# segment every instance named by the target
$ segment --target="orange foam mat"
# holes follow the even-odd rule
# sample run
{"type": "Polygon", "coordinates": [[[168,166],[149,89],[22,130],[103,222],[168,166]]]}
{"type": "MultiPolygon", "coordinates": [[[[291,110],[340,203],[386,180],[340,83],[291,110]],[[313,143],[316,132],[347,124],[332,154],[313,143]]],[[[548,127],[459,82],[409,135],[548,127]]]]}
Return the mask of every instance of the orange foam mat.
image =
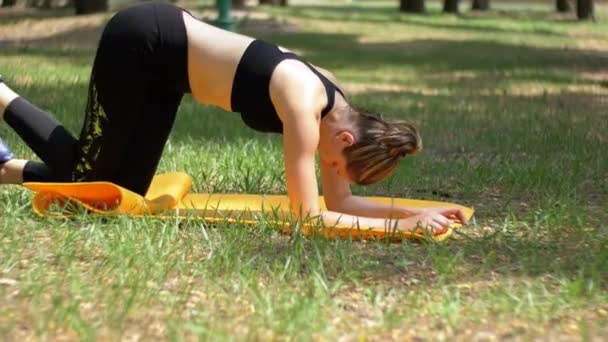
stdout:
{"type": "MultiPolygon", "coordinates": [[[[55,183],[25,183],[24,186],[36,192],[33,201],[33,210],[41,216],[52,216],[67,217],[73,214],[74,205],[95,214],[112,216],[123,215],[137,216],[152,215],[162,218],[174,218],[178,216],[215,222],[226,220],[254,225],[262,215],[282,227],[285,232],[289,232],[291,225],[287,219],[280,219],[289,215],[289,201],[286,195],[218,194],[188,193],[193,182],[186,173],[175,172],[156,175],[145,197],[109,182],[55,183]]],[[[331,227],[320,227],[305,226],[303,230],[307,234],[319,233],[331,238],[343,238],[347,237],[368,239],[372,238],[409,239],[421,239],[425,236],[418,232],[396,232],[389,228],[381,227],[355,227],[339,224],[331,227]]],[[[452,203],[410,199],[379,197],[367,197],[372,201],[402,206],[421,208],[438,207],[459,207],[469,219],[473,216],[473,209],[452,203]]],[[[445,233],[433,236],[434,240],[443,241],[460,225],[456,224],[445,233]]],[[[325,210],[323,197],[320,197],[320,207],[325,210]]]]}

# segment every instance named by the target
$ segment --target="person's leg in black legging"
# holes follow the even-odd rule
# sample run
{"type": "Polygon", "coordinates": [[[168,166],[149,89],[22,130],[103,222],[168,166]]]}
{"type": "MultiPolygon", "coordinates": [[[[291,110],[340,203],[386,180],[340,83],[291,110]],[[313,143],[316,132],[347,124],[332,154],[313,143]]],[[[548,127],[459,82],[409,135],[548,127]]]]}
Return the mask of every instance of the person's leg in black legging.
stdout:
{"type": "Polygon", "coordinates": [[[44,163],[18,160],[11,160],[3,165],[0,174],[2,183],[45,182],[93,181],[97,180],[114,181],[121,162],[128,159],[126,147],[131,139],[129,135],[135,130],[135,125],[142,114],[145,101],[147,101],[147,81],[140,62],[140,54],[127,49],[117,49],[102,38],[95,60],[89,87],[89,96],[80,140],[76,140],[63,126],[48,114],[17,95],[4,84],[0,89],[0,106],[5,120],[44,163]]]}
{"type": "Polygon", "coordinates": [[[118,184],[123,184],[133,191],[144,195],[152,181],[178,110],[183,94],[160,89],[151,92],[143,110],[144,115],[140,117],[135,126],[135,130],[129,134],[130,140],[126,148],[128,152],[127,159],[122,162],[114,180],[118,184]]]}
{"type": "MultiPolygon", "coordinates": [[[[139,65],[123,56],[123,63],[113,61],[113,57],[107,55],[97,60],[94,68],[88,104],[79,142],[79,148],[73,175],[74,181],[110,181],[129,189],[129,184],[118,182],[116,176],[124,162],[128,161],[129,157],[128,145],[137,123],[143,114],[144,107],[148,98],[147,92],[146,77],[141,73],[139,65]]],[[[122,58],[117,54],[116,58],[122,58]]]]}
{"type": "MultiPolygon", "coordinates": [[[[90,80],[89,93],[83,126],[79,140],[75,139],[65,128],[48,114],[37,108],[8,89],[0,89],[0,109],[4,109],[4,119],[45,164],[28,163],[17,167],[15,171],[19,172],[19,167],[23,168],[22,181],[91,181],[100,180],[113,181],[115,175],[121,161],[126,160],[127,151],[125,149],[135,125],[142,112],[143,105],[147,98],[147,67],[145,58],[148,51],[147,36],[148,28],[153,27],[153,22],[148,22],[143,26],[129,27],[130,21],[120,18],[124,16],[119,13],[111,19],[104,30],[97,49],[90,80]]],[[[148,15],[144,17],[149,21],[152,16],[148,15]]]]}
{"type": "Polygon", "coordinates": [[[75,153],[78,142],[66,128],[48,114],[33,105],[23,98],[19,97],[12,102],[7,108],[4,115],[4,119],[44,163],[52,174],[46,176],[47,180],[62,182],[70,181],[75,158],[75,153]]]}
{"type": "MultiPolygon", "coordinates": [[[[93,71],[88,105],[79,143],[80,147],[74,171],[74,181],[109,181],[142,195],[146,194],[149,184],[148,175],[155,172],[161,154],[142,153],[138,139],[144,137],[144,144],[154,146],[159,145],[163,146],[171,128],[171,124],[159,124],[158,132],[147,133],[145,128],[139,127],[144,123],[156,124],[157,117],[162,117],[157,107],[163,107],[159,102],[163,95],[151,91],[155,83],[151,66],[156,57],[149,48],[147,33],[137,31],[138,27],[130,27],[135,24],[124,13],[114,18],[104,32],[99,46],[93,71]]],[[[169,116],[175,116],[175,109],[169,116]]]]}
{"type": "Polygon", "coordinates": [[[172,33],[182,20],[182,12],[172,7],[157,11],[156,4],[135,6],[115,15],[104,31],[98,50],[93,75],[93,86],[89,98],[94,100],[88,105],[87,116],[80,139],[81,151],[76,164],[74,180],[107,180],[140,194],[145,195],[155,172],[174,120],[183,92],[175,89],[174,69],[180,70],[180,77],[187,76],[187,46],[185,27],[174,38],[172,33]],[[158,21],[159,16],[176,19],[162,31],[158,21]]]}
{"type": "Polygon", "coordinates": [[[27,181],[110,181],[144,195],[155,171],[174,119],[181,97],[187,87],[187,44],[180,10],[172,7],[157,11],[157,4],[139,6],[120,12],[111,19],[104,30],[97,50],[89,88],[89,97],[80,138],[77,142],[66,129],[47,114],[20,98],[0,89],[0,110],[6,108],[6,120],[45,163],[43,164],[30,163],[16,166],[23,170],[23,178],[27,181]],[[171,25],[164,25],[164,32],[159,32],[158,18],[162,14],[171,25]],[[180,74],[181,80],[172,79],[175,74],[180,74]],[[168,34],[178,27],[175,36],[168,34]],[[179,72],[174,72],[172,66],[177,66],[179,72]],[[175,59],[177,63],[167,63],[175,59]]]}
{"type": "Polygon", "coordinates": [[[77,145],[77,141],[65,127],[55,120],[52,116],[38,108],[19,96],[4,83],[0,83],[0,113],[2,117],[23,139],[44,163],[14,159],[2,164],[0,171],[0,182],[20,184],[24,181],[66,181],[70,179],[77,145]]]}
{"type": "Polygon", "coordinates": [[[100,71],[95,69],[91,81],[91,90],[80,142],[75,139],[64,127],[47,113],[36,107],[21,97],[14,97],[9,105],[5,106],[4,119],[22,138],[45,163],[12,159],[0,172],[0,181],[4,183],[41,182],[94,181],[98,180],[111,181],[133,191],[144,195],[150,185],[175,118],[183,93],[164,89],[150,90],[145,75],[132,75],[138,71],[135,63],[124,63],[122,68],[118,67],[104,77],[100,83],[94,76],[100,71]],[[116,79],[127,73],[133,77],[116,79]],[[74,174],[78,175],[79,179],[72,179],[74,174]]]}

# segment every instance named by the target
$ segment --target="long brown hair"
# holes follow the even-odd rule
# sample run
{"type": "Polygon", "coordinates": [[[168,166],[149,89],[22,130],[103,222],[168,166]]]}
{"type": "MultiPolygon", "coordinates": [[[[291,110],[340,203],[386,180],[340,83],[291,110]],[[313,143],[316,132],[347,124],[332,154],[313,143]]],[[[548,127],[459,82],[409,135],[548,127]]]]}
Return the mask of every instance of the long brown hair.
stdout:
{"type": "Polygon", "coordinates": [[[383,119],[381,116],[349,108],[349,119],[353,124],[355,132],[355,143],[344,150],[349,174],[357,184],[368,185],[378,182],[391,174],[398,165],[402,157],[416,153],[422,149],[422,140],[415,127],[407,121],[395,119],[383,119]]]}

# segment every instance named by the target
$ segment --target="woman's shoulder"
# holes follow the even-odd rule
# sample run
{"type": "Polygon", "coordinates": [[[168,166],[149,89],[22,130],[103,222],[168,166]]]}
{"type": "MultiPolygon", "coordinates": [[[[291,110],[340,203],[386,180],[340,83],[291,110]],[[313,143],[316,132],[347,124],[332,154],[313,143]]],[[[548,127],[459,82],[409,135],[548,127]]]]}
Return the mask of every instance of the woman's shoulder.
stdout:
{"type": "Polygon", "coordinates": [[[324,85],[318,77],[302,62],[294,59],[286,59],[279,64],[275,70],[272,76],[269,89],[271,97],[280,117],[281,115],[279,108],[283,108],[283,111],[296,112],[309,112],[320,113],[327,103],[327,98],[324,85]]]}

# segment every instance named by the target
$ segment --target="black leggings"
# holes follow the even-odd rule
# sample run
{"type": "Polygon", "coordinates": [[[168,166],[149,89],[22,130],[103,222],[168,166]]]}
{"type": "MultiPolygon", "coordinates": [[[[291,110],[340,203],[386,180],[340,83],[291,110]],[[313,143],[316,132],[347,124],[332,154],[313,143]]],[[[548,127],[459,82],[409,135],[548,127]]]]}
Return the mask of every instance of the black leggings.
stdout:
{"type": "Polygon", "coordinates": [[[78,140],[48,114],[37,108],[22,98],[15,99],[5,111],[5,120],[13,128],[44,163],[29,162],[24,169],[24,181],[53,182],[88,181],[110,181],[142,195],[146,193],[156,170],[183,95],[189,91],[187,64],[187,35],[183,20],[183,10],[171,5],[160,3],[148,3],[131,7],[116,14],[105,27],[96,54],[90,81],[88,98],[82,130],[78,140]]]}

